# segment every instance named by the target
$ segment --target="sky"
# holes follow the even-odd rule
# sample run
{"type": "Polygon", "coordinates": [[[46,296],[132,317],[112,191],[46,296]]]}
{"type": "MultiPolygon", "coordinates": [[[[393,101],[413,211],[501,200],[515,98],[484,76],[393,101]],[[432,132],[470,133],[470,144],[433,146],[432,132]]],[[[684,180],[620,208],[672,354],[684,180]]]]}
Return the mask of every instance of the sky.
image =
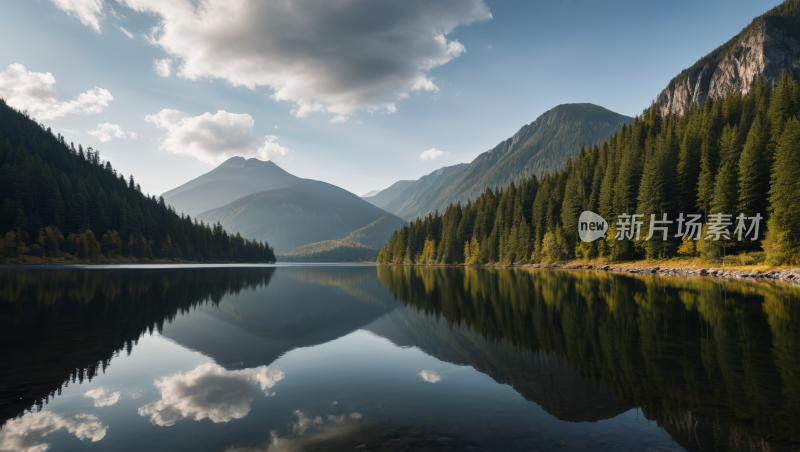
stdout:
{"type": "Polygon", "coordinates": [[[735,35],[753,19],[781,2],[774,0],[672,1],[598,0],[2,0],[1,7],[0,97],[77,145],[93,148],[127,178],[131,173],[146,193],[158,195],[205,173],[232,156],[269,159],[296,176],[328,182],[360,195],[402,180],[416,179],[441,167],[471,161],[558,104],[589,102],[632,117],[643,112],[676,74],[735,35]]]}

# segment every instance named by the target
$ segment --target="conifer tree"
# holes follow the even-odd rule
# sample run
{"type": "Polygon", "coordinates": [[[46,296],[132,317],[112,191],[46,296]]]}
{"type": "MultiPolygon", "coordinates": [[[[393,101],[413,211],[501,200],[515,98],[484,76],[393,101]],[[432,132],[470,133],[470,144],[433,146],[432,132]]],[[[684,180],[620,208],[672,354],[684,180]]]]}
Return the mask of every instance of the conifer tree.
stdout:
{"type": "Polygon", "coordinates": [[[800,192],[800,122],[795,118],[790,118],[782,129],[782,135],[777,144],[775,162],[773,166],[771,185],[769,196],[769,210],[770,214],[768,239],[769,253],[773,263],[798,263],[800,242],[800,192]]]}

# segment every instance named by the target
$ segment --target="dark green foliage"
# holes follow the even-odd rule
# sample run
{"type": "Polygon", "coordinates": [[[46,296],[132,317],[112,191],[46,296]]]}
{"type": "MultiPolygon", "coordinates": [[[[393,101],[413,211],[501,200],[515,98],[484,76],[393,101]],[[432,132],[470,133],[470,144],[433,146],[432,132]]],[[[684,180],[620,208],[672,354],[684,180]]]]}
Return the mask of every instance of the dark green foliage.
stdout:
{"type": "MultiPolygon", "coordinates": [[[[730,213],[734,223],[728,230],[733,237],[738,213],[763,218],[756,242],[746,235],[733,249],[740,251],[754,251],[764,237],[765,226],[771,215],[765,249],[776,263],[800,261],[800,209],[795,207],[800,196],[800,147],[800,122],[796,119],[800,108],[800,88],[786,70],[774,91],[766,80],[758,79],[747,95],[734,94],[693,107],[682,116],[662,116],[655,103],[629,125],[625,125],[599,147],[579,148],[575,158],[567,157],[564,170],[530,177],[504,188],[486,189],[473,203],[448,205],[443,215],[429,215],[396,232],[378,257],[378,262],[442,264],[528,263],[551,262],[565,259],[602,257],[610,259],[674,257],[683,242],[676,236],[678,215],[730,213]],[[578,216],[587,209],[598,213],[608,221],[611,229],[604,240],[588,243],[578,241],[578,216]],[[620,214],[641,214],[642,227],[639,240],[615,240],[615,224],[620,214]],[[651,219],[661,220],[665,214],[673,222],[664,241],[662,231],[655,230],[652,240],[648,240],[651,219]],[[431,259],[425,249],[436,247],[435,259],[431,259]],[[453,235],[454,219],[459,219],[453,235]]],[[[703,241],[702,251],[707,258],[716,259],[732,241],[703,241]]]]}
{"type": "Polygon", "coordinates": [[[21,112],[16,111],[0,99],[0,255],[14,256],[23,249],[32,255],[40,253],[58,258],[58,252],[68,252],[81,259],[90,260],[120,256],[144,259],[180,259],[197,261],[275,262],[275,257],[268,244],[243,239],[240,235],[230,235],[219,225],[206,225],[186,216],[179,215],[161,199],[143,194],[131,175],[128,181],[112,168],[109,162],[101,162],[98,151],[66,144],[62,136],[56,136],[21,112]]]}

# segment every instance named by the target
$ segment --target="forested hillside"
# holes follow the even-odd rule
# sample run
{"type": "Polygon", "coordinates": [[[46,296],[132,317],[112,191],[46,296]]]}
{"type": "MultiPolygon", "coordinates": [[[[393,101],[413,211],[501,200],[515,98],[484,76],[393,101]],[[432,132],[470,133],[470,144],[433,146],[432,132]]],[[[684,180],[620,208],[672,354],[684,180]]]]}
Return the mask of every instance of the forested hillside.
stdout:
{"type": "Polygon", "coordinates": [[[616,113],[599,106],[588,104],[561,104],[544,113],[531,123],[522,127],[511,137],[501,142],[492,149],[481,154],[458,172],[425,191],[423,196],[412,192],[413,186],[407,189],[394,200],[386,205],[385,209],[409,221],[436,211],[443,211],[449,204],[474,200],[488,187],[506,187],[513,181],[517,182],[534,174],[538,176],[563,169],[567,155],[575,156],[580,142],[590,146],[601,143],[624,124],[629,124],[634,119],[616,113]]]}
{"type": "Polygon", "coordinates": [[[785,70],[776,86],[760,78],[746,95],[735,93],[719,99],[708,98],[701,106],[695,105],[681,116],[672,113],[663,117],[656,103],[600,145],[580,149],[575,159],[567,158],[566,169],[539,177],[534,175],[500,190],[489,188],[473,203],[449,205],[442,215],[427,215],[396,232],[377,258],[380,263],[532,263],[557,261],[574,257],[619,259],[701,255],[710,261],[731,254],[764,250],[769,263],[800,263],[800,172],[800,87],[785,70]],[[597,212],[611,224],[605,239],[587,243],[578,239],[578,216],[585,210],[597,212]],[[678,215],[701,214],[704,225],[700,241],[676,236],[678,215]],[[615,224],[620,214],[642,214],[641,236],[616,240],[615,224]],[[751,219],[758,214],[765,219],[755,240],[746,234],[740,242],[734,233],[739,213],[751,219]],[[730,214],[729,238],[706,239],[712,214],[730,214]],[[664,214],[672,221],[666,241],[658,231],[656,238],[648,241],[651,214],[661,219],[664,214]]]}
{"type": "Polygon", "coordinates": [[[230,235],[219,225],[199,223],[188,216],[179,215],[160,198],[143,194],[132,174],[128,179],[114,170],[109,162],[102,162],[98,151],[67,143],[63,136],[54,134],[42,124],[38,124],[25,113],[14,110],[0,99],[0,259],[16,257],[20,254],[86,260],[125,258],[132,259],[180,259],[198,261],[275,262],[275,256],[268,244],[243,239],[240,235],[230,235]]]}

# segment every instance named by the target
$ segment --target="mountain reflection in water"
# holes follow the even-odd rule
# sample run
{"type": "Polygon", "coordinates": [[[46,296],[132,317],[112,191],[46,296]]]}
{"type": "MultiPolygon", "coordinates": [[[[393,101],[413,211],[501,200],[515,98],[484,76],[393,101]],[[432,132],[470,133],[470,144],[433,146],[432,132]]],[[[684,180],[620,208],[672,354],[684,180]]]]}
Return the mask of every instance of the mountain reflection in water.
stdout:
{"type": "MultiPolygon", "coordinates": [[[[225,424],[252,416],[253,405],[291,378],[270,365],[293,350],[329,343],[361,329],[386,339],[399,347],[415,347],[442,362],[471,367],[506,385],[562,422],[595,422],[616,417],[635,408],[639,416],[656,422],[681,446],[689,450],[790,450],[800,442],[800,315],[798,288],[784,286],[703,280],[518,269],[388,267],[191,267],[184,268],[0,270],[0,343],[4,352],[0,382],[0,440],[21,451],[27,439],[11,434],[41,416],[42,436],[62,428],[82,440],[101,441],[109,428],[96,418],[63,416],[46,411],[17,417],[29,406],[35,412],[69,385],[98,377],[121,351],[129,354],[143,334],[157,332],[185,348],[202,353],[214,361],[155,379],[159,397],[140,405],[136,415],[155,426],[173,426],[187,418],[225,424]]],[[[294,409],[291,427],[283,437],[274,431],[261,448],[352,450],[362,444],[379,449],[389,436],[396,439],[391,450],[431,447],[499,447],[507,436],[522,445],[548,432],[494,429],[495,440],[454,439],[437,443],[415,424],[388,426],[363,418],[360,410],[320,418],[294,409]]],[[[86,395],[99,408],[119,401],[120,393],[96,388],[86,395]]],[[[447,374],[420,368],[416,377],[433,388],[447,381],[447,374]]],[[[577,442],[566,444],[566,449],[581,448],[577,442]]]]}

